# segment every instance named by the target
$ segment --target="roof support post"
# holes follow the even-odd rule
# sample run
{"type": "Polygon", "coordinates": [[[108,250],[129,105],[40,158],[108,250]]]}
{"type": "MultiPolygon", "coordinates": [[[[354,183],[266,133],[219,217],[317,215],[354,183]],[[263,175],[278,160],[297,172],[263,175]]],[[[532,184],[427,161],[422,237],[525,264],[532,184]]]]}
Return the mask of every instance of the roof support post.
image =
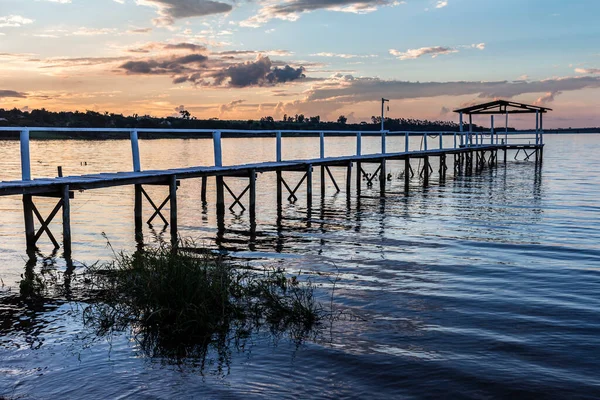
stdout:
{"type": "Polygon", "coordinates": [[[505,110],[505,145],[509,144],[508,143],[508,129],[509,115],[507,110],[505,110]]]}
{"type": "Polygon", "coordinates": [[[463,118],[463,114],[461,111],[459,114],[459,121],[460,137],[460,144],[461,146],[464,145],[464,140],[463,135],[464,137],[463,130],[464,132],[463,118]]]}
{"type": "Polygon", "coordinates": [[[538,145],[539,143],[539,111],[536,110],[536,121],[535,138],[535,144],[538,145]]]}
{"type": "Polygon", "coordinates": [[[539,121],[540,127],[539,125],[540,139],[540,143],[538,144],[542,145],[543,143],[543,111],[539,116],[539,121]]]}
{"type": "Polygon", "coordinates": [[[469,131],[468,136],[467,145],[472,146],[473,144],[472,134],[473,130],[472,118],[472,114],[469,114],[469,131]]]}
{"type": "Polygon", "coordinates": [[[491,136],[490,141],[491,139],[491,144],[494,144],[494,115],[491,115],[491,131],[490,129],[491,134],[490,134],[491,136]]]}

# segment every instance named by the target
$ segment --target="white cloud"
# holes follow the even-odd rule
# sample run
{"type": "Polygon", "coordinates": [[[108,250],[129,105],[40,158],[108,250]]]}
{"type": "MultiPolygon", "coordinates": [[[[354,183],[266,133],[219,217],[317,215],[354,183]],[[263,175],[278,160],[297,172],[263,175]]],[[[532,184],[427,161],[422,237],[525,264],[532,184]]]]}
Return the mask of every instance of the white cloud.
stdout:
{"type": "Polygon", "coordinates": [[[435,7],[436,8],[438,9],[446,7],[448,5],[448,1],[443,0],[439,0],[441,1],[438,1],[435,7]]]}
{"type": "Polygon", "coordinates": [[[72,0],[44,0],[44,1],[57,3],[64,4],[68,4],[72,2],[72,0]]]}
{"type": "Polygon", "coordinates": [[[472,49],[485,50],[487,44],[483,43],[477,43],[479,44],[463,45],[455,47],[442,46],[424,47],[417,49],[410,49],[404,52],[398,50],[392,49],[388,50],[390,54],[396,57],[400,60],[416,59],[430,54],[433,59],[440,55],[445,55],[459,52],[458,48],[465,49],[472,49]]]}
{"type": "Polygon", "coordinates": [[[240,26],[257,28],[263,25],[271,19],[278,19],[288,21],[295,21],[299,19],[302,14],[320,10],[324,10],[360,14],[371,13],[384,6],[396,6],[407,3],[405,1],[391,0],[289,0],[281,2],[277,2],[273,0],[266,0],[257,14],[239,23],[240,26]]]}
{"type": "Polygon", "coordinates": [[[582,74],[600,74],[600,68],[577,68],[576,67],[575,72],[582,74]]]}
{"type": "Polygon", "coordinates": [[[373,54],[369,55],[357,55],[353,54],[337,53],[325,52],[321,52],[319,53],[311,54],[311,56],[330,57],[342,58],[346,59],[359,58],[375,58],[378,56],[373,54]]]}
{"type": "Polygon", "coordinates": [[[30,24],[34,22],[34,20],[20,16],[16,15],[10,15],[8,16],[0,17],[0,28],[5,27],[20,27],[24,25],[30,24]]]}
{"type": "Polygon", "coordinates": [[[72,35],[79,36],[89,36],[104,35],[116,33],[118,31],[114,28],[92,28],[80,27],[80,28],[73,32],[72,31],[72,35]]]}
{"type": "Polygon", "coordinates": [[[433,59],[440,55],[445,55],[455,53],[459,51],[451,47],[437,46],[433,47],[424,47],[417,49],[410,49],[405,52],[402,52],[398,50],[392,49],[388,50],[390,54],[396,57],[400,60],[416,59],[427,55],[431,55],[433,59]]]}

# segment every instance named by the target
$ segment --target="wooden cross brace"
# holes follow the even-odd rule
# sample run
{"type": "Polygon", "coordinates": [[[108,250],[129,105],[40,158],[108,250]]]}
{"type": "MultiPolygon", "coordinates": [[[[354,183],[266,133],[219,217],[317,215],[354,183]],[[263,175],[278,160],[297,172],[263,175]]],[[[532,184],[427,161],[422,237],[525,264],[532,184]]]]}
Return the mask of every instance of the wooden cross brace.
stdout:
{"type": "Polygon", "coordinates": [[[45,230],[47,235],[53,244],[56,249],[61,248],[58,242],[50,230],[49,225],[53,219],[63,206],[63,199],[60,199],[57,204],[49,215],[45,220],[33,202],[31,202],[32,209],[37,218],[41,225],[40,229],[37,232],[34,237],[34,243],[38,243],[37,242],[45,230]]]}
{"type": "Polygon", "coordinates": [[[373,181],[378,175],[381,170],[381,165],[378,166],[378,167],[374,173],[370,175],[365,171],[364,170],[361,164],[360,170],[362,174],[362,175],[367,181],[367,186],[369,187],[373,186],[373,181]]]}
{"type": "Polygon", "coordinates": [[[227,190],[234,200],[233,204],[228,208],[233,211],[233,210],[237,203],[237,206],[238,204],[243,211],[247,210],[241,202],[241,200],[246,193],[250,190],[251,186],[249,185],[245,188],[239,196],[236,196],[232,190],[230,188],[224,181],[223,185],[227,190]]]}
{"type": "Polygon", "coordinates": [[[422,168],[419,176],[421,177],[419,178],[423,178],[425,173],[427,173],[429,176],[432,172],[433,174],[433,168],[432,168],[430,163],[426,163],[428,164],[422,168]]]}
{"type": "Polygon", "coordinates": [[[524,160],[527,161],[531,158],[530,157],[536,153],[536,150],[534,150],[530,153],[528,154],[526,150],[523,150],[523,152],[524,152],[526,156],[524,160]]]}
{"type": "Polygon", "coordinates": [[[288,201],[294,202],[298,200],[297,196],[295,194],[302,184],[307,177],[309,173],[304,173],[303,177],[301,179],[294,189],[291,189],[289,185],[287,183],[283,178],[282,176],[281,181],[286,189],[290,194],[288,197],[288,201]]]}
{"type": "Polygon", "coordinates": [[[161,212],[166,205],[171,199],[170,193],[163,202],[158,206],[156,205],[145,190],[141,186],[141,191],[142,193],[154,210],[154,212],[147,222],[150,225],[157,216],[161,218],[165,226],[170,224],[161,212]]]}
{"type": "Polygon", "coordinates": [[[330,170],[329,166],[325,166],[325,170],[326,170],[330,178],[336,189],[336,192],[340,193],[340,189],[337,183],[330,170]]]}

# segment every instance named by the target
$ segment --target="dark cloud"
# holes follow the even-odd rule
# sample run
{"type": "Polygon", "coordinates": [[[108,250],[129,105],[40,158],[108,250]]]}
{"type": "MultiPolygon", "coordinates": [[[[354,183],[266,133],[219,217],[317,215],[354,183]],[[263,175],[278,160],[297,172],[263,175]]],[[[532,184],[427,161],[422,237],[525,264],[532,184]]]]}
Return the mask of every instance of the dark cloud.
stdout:
{"type": "Polygon", "coordinates": [[[129,74],[141,74],[164,75],[171,75],[187,73],[194,70],[208,60],[207,56],[200,54],[191,54],[186,56],[157,60],[128,61],[119,67],[124,70],[129,74]]]}
{"type": "Polygon", "coordinates": [[[379,6],[387,5],[391,3],[391,1],[383,0],[365,0],[361,1],[353,0],[296,0],[278,5],[272,6],[271,9],[274,14],[287,14],[298,13],[317,10],[319,9],[351,7],[352,10],[367,10],[379,6]]]}
{"type": "Polygon", "coordinates": [[[159,26],[171,25],[178,19],[196,17],[229,12],[232,8],[231,4],[209,0],[142,0],[137,4],[156,6],[160,17],[152,21],[159,26]]]}
{"type": "Polygon", "coordinates": [[[334,79],[314,86],[307,96],[307,101],[334,99],[338,102],[350,102],[369,101],[383,97],[399,100],[403,99],[424,98],[442,96],[477,95],[481,98],[511,98],[522,94],[541,93],[554,93],[600,87],[600,77],[594,77],[590,76],[559,78],[527,82],[512,82],[506,81],[486,82],[470,81],[448,82],[412,82],[389,80],[383,80],[376,78],[355,78],[349,74],[345,76],[338,76],[334,79]]]}
{"type": "Polygon", "coordinates": [[[27,96],[25,93],[19,92],[12,90],[1,90],[0,88],[0,98],[26,98],[27,96]]]}
{"type": "Polygon", "coordinates": [[[272,69],[272,63],[268,57],[258,57],[256,61],[236,64],[230,66],[219,71],[213,72],[211,75],[217,85],[221,85],[223,82],[228,81],[229,86],[237,87],[258,86],[265,86],[292,81],[301,78],[305,77],[303,73],[304,67],[294,68],[287,65],[282,68],[276,67],[272,69]]]}
{"type": "Polygon", "coordinates": [[[200,51],[204,51],[208,49],[204,46],[191,43],[179,43],[175,44],[168,44],[164,46],[164,49],[171,50],[187,50],[195,52],[200,51]]]}
{"type": "Polygon", "coordinates": [[[129,74],[154,75],[171,75],[174,84],[179,84],[187,82],[202,86],[224,86],[241,88],[251,86],[271,86],[297,80],[305,77],[303,67],[293,67],[289,65],[280,66],[274,66],[269,57],[259,56],[253,61],[233,63],[221,59],[211,60],[205,55],[196,53],[178,57],[161,58],[138,60],[131,60],[122,64],[119,68],[129,74]]]}

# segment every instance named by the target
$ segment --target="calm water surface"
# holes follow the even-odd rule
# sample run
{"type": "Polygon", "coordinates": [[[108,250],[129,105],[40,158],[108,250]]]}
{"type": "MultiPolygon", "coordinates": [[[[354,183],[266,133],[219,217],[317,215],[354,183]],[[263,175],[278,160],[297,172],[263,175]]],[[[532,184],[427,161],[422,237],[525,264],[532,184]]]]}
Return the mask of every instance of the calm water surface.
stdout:
{"type": "MultiPolygon", "coordinates": [[[[281,221],[277,218],[273,175],[258,176],[259,201],[256,232],[251,232],[247,212],[227,212],[224,231],[217,228],[214,206],[214,186],[209,182],[209,205],[201,205],[199,180],[183,181],[178,193],[180,234],[208,247],[225,251],[236,262],[284,267],[291,272],[301,271],[316,282],[318,299],[341,316],[316,337],[298,345],[283,337],[257,334],[246,349],[232,349],[225,365],[212,358],[202,369],[192,360],[183,364],[145,357],[129,332],[98,340],[82,322],[81,310],[85,303],[69,301],[68,294],[50,294],[42,304],[28,304],[19,299],[19,283],[27,262],[20,198],[0,197],[0,312],[0,396],[19,398],[387,398],[459,397],[470,398],[526,397],[600,398],[600,178],[600,135],[547,136],[543,167],[538,169],[533,162],[513,161],[471,176],[450,176],[444,185],[435,180],[425,189],[415,177],[409,197],[402,195],[401,163],[388,166],[394,175],[384,199],[375,190],[362,192],[366,197],[347,203],[344,192],[336,196],[330,184],[323,202],[318,197],[318,184],[310,216],[306,211],[304,192],[296,204],[285,205],[281,221]]],[[[77,193],[72,203],[73,251],[76,277],[85,264],[112,258],[103,232],[117,250],[134,251],[133,192],[130,186],[77,193]]],[[[127,141],[96,142],[49,141],[32,143],[33,176],[53,176],[59,164],[67,175],[131,169],[127,141]]],[[[211,142],[201,140],[142,141],[143,169],[211,164],[211,142]]],[[[273,158],[274,139],[224,140],[225,163],[268,160],[273,158]]],[[[56,277],[58,286],[64,286],[65,261],[43,237],[34,271],[56,277]]],[[[1,180],[19,178],[18,142],[0,142],[1,180]]],[[[302,158],[318,155],[318,139],[284,139],[284,158],[302,158]]],[[[355,143],[352,138],[327,139],[327,155],[350,154],[355,143]]],[[[145,226],[144,241],[151,244],[168,236],[168,229],[145,226]]],[[[157,202],[166,195],[164,187],[148,188],[157,202]]],[[[53,199],[39,199],[36,203],[45,210],[53,208],[53,199]]],[[[387,145],[390,152],[403,147],[401,137],[387,145]]],[[[239,191],[246,183],[229,177],[228,182],[239,191]]],[[[364,145],[374,153],[379,144],[375,138],[364,145]]],[[[60,241],[60,219],[51,225],[60,241]]],[[[286,179],[297,182],[299,175],[287,172],[286,179]]],[[[344,183],[342,170],[333,172],[344,183]]]]}

